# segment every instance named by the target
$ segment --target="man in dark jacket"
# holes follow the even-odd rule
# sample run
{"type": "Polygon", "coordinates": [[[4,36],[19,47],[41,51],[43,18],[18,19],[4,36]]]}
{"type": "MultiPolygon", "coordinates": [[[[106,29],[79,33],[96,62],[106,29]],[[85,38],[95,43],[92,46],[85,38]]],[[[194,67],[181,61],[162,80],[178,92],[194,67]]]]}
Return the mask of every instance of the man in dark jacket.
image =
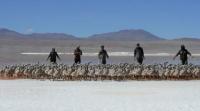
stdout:
{"type": "Polygon", "coordinates": [[[81,63],[81,59],[82,51],[80,48],[80,46],[78,46],[74,51],[74,63],[76,64],[80,64],[81,63]]]}
{"type": "Polygon", "coordinates": [[[107,51],[105,50],[103,44],[101,47],[100,53],[99,51],[98,57],[100,61],[101,64],[106,64],[106,59],[109,58],[107,51]]]}
{"type": "Polygon", "coordinates": [[[52,48],[52,50],[49,55],[47,59],[48,61],[50,58],[50,62],[54,64],[57,64],[56,59],[57,57],[60,61],[61,59],[60,58],[55,50],[55,48],[52,48]]]}
{"type": "Polygon", "coordinates": [[[181,45],[181,49],[179,51],[175,56],[173,59],[174,59],[179,55],[180,55],[180,59],[182,63],[182,65],[187,65],[188,63],[188,56],[186,55],[190,55],[191,57],[191,53],[186,49],[184,45],[181,45]]]}
{"type": "Polygon", "coordinates": [[[134,51],[134,60],[135,58],[140,65],[143,63],[144,55],[143,48],[139,46],[141,45],[138,43],[137,44],[137,45],[134,51]]]}

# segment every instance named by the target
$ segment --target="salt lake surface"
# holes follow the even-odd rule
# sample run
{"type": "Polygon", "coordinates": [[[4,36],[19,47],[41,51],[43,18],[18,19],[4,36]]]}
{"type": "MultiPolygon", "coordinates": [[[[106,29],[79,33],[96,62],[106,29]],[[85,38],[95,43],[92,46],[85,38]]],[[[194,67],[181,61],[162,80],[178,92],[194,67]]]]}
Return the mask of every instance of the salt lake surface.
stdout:
{"type": "Polygon", "coordinates": [[[86,81],[76,81],[71,82],[67,81],[53,81],[23,80],[0,80],[0,110],[3,111],[199,111],[200,109],[200,81],[136,81],[130,81],[122,82],[106,81],[102,82],[86,81]]]}

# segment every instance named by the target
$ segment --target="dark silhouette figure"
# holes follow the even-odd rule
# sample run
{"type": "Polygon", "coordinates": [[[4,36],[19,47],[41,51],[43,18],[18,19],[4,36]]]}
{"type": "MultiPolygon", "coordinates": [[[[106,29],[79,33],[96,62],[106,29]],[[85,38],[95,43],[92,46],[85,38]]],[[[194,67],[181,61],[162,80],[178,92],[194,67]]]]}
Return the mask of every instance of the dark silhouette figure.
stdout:
{"type": "Polygon", "coordinates": [[[56,59],[57,57],[60,61],[61,59],[60,58],[55,50],[55,48],[52,48],[52,50],[49,55],[47,59],[48,61],[50,58],[50,62],[54,64],[57,64],[56,59]]]}
{"type": "Polygon", "coordinates": [[[139,46],[141,45],[138,43],[137,44],[137,45],[134,51],[134,60],[135,58],[140,65],[143,63],[144,55],[143,48],[139,46]]]}
{"type": "Polygon", "coordinates": [[[81,59],[82,51],[80,48],[80,46],[78,46],[74,51],[74,63],[76,64],[80,64],[81,63],[81,59]]]}
{"type": "Polygon", "coordinates": [[[106,50],[105,50],[103,45],[102,44],[101,49],[98,55],[99,60],[101,64],[106,64],[106,59],[109,58],[109,57],[106,50]]]}
{"type": "Polygon", "coordinates": [[[173,59],[174,59],[179,55],[180,55],[180,59],[182,63],[182,65],[187,65],[188,63],[188,56],[186,55],[190,55],[191,57],[191,53],[186,49],[184,45],[181,45],[181,49],[179,51],[174,57],[173,59]]]}

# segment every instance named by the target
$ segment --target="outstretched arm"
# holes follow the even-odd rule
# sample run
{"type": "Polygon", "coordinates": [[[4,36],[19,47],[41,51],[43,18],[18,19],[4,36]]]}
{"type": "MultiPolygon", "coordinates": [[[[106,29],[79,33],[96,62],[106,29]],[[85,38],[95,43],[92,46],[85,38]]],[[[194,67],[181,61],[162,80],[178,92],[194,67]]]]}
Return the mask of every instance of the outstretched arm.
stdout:
{"type": "Polygon", "coordinates": [[[56,52],[56,57],[60,60],[61,60],[58,54],[56,52]]]}
{"type": "Polygon", "coordinates": [[[109,58],[109,56],[106,50],[105,51],[106,57],[109,58]]]}
{"type": "Polygon", "coordinates": [[[136,59],[136,54],[137,52],[135,47],[134,52],[134,62],[136,59]]]}
{"type": "Polygon", "coordinates": [[[98,53],[98,57],[100,60],[101,51],[98,53]]]}
{"type": "Polygon", "coordinates": [[[141,49],[142,53],[142,57],[145,58],[144,56],[144,52],[142,47],[141,49]]]}
{"type": "Polygon", "coordinates": [[[109,56],[106,50],[106,57],[109,58],[109,56]]]}
{"type": "Polygon", "coordinates": [[[82,55],[82,50],[80,50],[80,55],[82,55]]]}
{"type": "Polygon", "coordinates": [[[136,56],[136,48],[134,51],[134,59],[136,56]]]}
{"type": "Polygon", "coordinates": [[[47,61],[48,61],[50,57],[50,53],[46,60],[47,61]]]}
{"type": "Polygon", "coordinates": [[[179,54],[180,56],[180,51],[172,58],[175,59],[179,54]]]}
{"type": "Polygon", "coordinates": [[[193,55],[187,50],[187,54],[191,56],[193,55]]]}

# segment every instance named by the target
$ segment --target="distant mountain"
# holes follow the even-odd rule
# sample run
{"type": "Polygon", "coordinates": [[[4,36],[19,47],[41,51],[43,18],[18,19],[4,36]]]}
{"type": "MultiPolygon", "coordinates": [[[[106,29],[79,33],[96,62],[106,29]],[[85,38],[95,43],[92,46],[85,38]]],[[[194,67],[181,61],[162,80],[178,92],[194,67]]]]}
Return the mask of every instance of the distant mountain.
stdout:
{"type": "Polygon", "coordinates": [[[45,38],[54,39],[68,39],[73,40],[78,39],[78,38],[72,35],[61,33],[35,33],[31,34],[28,34],[27,37],[32,38],[44,38],[47,39],[45,38]]]}
{"type": "Polygon", "coordinates": [[[47,39],[45,38],[52,39],[69,39],[71,40],[78,39],[78,38],[72,35],[70,35],[62,33],[40,33],[26,34],[22,34],[8,29],[2,28],[0,28],[0,39],[17,39],[21,38],[25,39],[25,38],[40,39],[47,39]]]}
{"type": "Polygon", "coordinates": [[[198,38],[194,38],[185,37],[181,38],[173,39],[175,41],[200,41],[200,39],[198,38]]]}
{"type": "Polygon", "coordinates": [[[18,32],[3,28],[0,28],[0,39],[5,39],[9,38],[14,39],[22,38],[23,39],[27,38],[36,39],[63,39],[76,40],[80,39],[89,40],[114,40],[137,41],[149,41],[164,40],[164,39],[152,34],[153,33],[148,32],[144,30],[121,30],[121,31],[105,33],[101,34],[97,34],[90,36],[86,38],[79,38],[72,35],[61,33],[38,33],[26,34],[18,33],[18,32]]]}
{"type": "Polygon", "coordinates": [[[135,30],[131,29],[133,30],[123,30],[116,32],[112,32],[100,34],[96,34],[89,37],[89,39],[96,40],[126,40],[141,41],[149,41],[160,40],[164,40],[164,39],[152,34],[153,33],[148,32],[144,30],[138,29],[140,30],[135,30]]]}
{"type": "Polygon", "coordinates": [[[14,31],[8,29],[2,28],[0,28],[0,38],[19,38],[24,37],[24,35],[14,31]]]}

